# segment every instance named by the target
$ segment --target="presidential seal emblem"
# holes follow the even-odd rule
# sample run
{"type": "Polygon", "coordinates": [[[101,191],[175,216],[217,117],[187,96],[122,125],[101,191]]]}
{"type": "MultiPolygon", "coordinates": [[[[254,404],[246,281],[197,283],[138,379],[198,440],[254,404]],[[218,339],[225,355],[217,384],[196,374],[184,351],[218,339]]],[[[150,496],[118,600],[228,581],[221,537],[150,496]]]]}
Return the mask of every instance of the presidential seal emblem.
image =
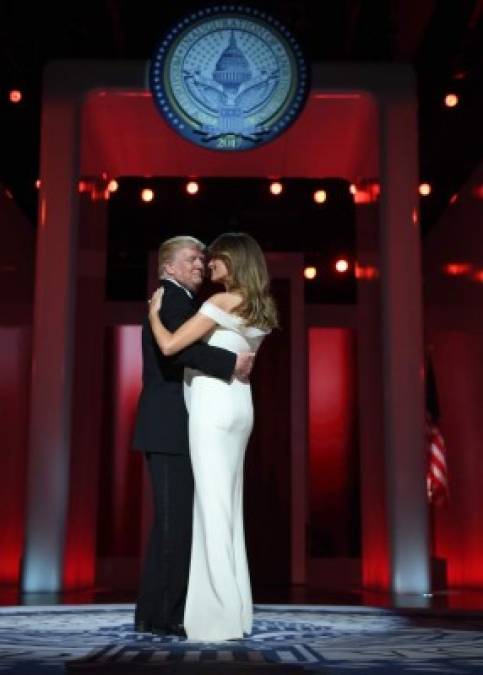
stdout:
{"type": "Polygon", "coordinates": [[[308,70],[299,45],[290,33],[279,21],[256,9],[234,5],[221,5],[198,11],[185,18],[170,30],[158,45],[150,65],[150,85],[154,100],[161,114],[174,129],[188,140],[208,148],[225,151],[239,151],[257,147],[277,137],[294,121],[303,108],[309,89],[308,70]]]}

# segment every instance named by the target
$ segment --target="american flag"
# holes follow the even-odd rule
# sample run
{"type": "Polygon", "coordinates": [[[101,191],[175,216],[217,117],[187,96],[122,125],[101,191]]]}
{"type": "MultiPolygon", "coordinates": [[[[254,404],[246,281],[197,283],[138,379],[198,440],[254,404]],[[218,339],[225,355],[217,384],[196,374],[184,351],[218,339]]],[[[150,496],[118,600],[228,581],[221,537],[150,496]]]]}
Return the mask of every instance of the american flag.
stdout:
{"type": "Polygon", "coordinates": [[[427,415],[426,424],[426,441],[428,456],[427,483],[427,493],[429,502],[437,506],[441,506],[447,502],[449,494],[448,489],[448,483],[445,441],[438,427],[432,421],[429,415],[427,415]]]}

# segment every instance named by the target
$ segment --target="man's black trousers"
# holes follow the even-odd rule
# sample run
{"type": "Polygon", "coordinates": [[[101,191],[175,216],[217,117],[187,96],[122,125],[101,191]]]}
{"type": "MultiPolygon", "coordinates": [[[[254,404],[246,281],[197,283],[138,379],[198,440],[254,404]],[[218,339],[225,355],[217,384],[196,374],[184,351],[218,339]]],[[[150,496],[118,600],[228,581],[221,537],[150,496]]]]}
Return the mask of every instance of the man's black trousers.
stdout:
{"type": "Polygon", "coordinates": [[[143,568],[135,616],[135,621],[153,625],[159,628],[182,623],[187,589],[191,548],[193,501],[194,485],[190,457],[186,455],[162,453],[147,453],[146,457],[152,486],[154,503],[154,520],[149,540],[143,568]]]}

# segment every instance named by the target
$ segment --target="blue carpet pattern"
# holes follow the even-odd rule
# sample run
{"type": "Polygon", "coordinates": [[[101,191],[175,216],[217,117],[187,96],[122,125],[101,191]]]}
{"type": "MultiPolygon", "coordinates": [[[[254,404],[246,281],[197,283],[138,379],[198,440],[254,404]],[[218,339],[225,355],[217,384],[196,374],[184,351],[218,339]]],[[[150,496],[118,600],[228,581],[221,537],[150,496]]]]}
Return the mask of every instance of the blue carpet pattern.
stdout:
{"type": "Polygon", "coordinates": [[[31,675],[133,674],[138,673],[219,673],[228,674],[309,672],[336,675],[362,673],[366,675],[433,674],[460,674],[483,675],[483,613],[437,613],[426,611],[402,612],[377,608],[329,606],[261,605],[256,607],[253,633],[244,640],[221,643],[196,643],[173,637],[163,637],[134,633],[132,623],[133,605],[86,605],[80,606],[10,607],[0,608],[0,674],[31,675]]]}

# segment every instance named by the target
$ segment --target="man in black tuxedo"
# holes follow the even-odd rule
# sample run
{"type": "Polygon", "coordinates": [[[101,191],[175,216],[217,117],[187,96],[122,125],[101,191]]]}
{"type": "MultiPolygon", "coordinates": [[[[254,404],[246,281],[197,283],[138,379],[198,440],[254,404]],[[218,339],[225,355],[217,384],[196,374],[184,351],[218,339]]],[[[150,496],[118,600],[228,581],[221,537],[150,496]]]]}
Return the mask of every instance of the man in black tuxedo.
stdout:
{"type": "MultiPolygon", "coordinates": [[[[145,453],[153,491],[154,503],[154,520],[143,569],[135,614],[135,629],[140,632],[183,634],[182,624],[190,561],[193,497],[194,486],[189,453],[187,412],[183,394],[183,376],[185,367],[196,369],[214,377],[228,381],[234,376],[246,380],[253,364],[253,355],[247,352],[240,355],[199,341],[171,357],[164,356],[158,347],[146,317],[142,333],[143,371],[143,386],[139,402],[134,438],[134,447],[145,453]]],[[[160,315],[163,323],[169,330],[174,331],[197,311],[198,305],[195,294],[203,281],[205,265],[202,243],[192,237],[181,236],[165,241],[159,249],[159,274],[165,291],[160,315]]]]}

